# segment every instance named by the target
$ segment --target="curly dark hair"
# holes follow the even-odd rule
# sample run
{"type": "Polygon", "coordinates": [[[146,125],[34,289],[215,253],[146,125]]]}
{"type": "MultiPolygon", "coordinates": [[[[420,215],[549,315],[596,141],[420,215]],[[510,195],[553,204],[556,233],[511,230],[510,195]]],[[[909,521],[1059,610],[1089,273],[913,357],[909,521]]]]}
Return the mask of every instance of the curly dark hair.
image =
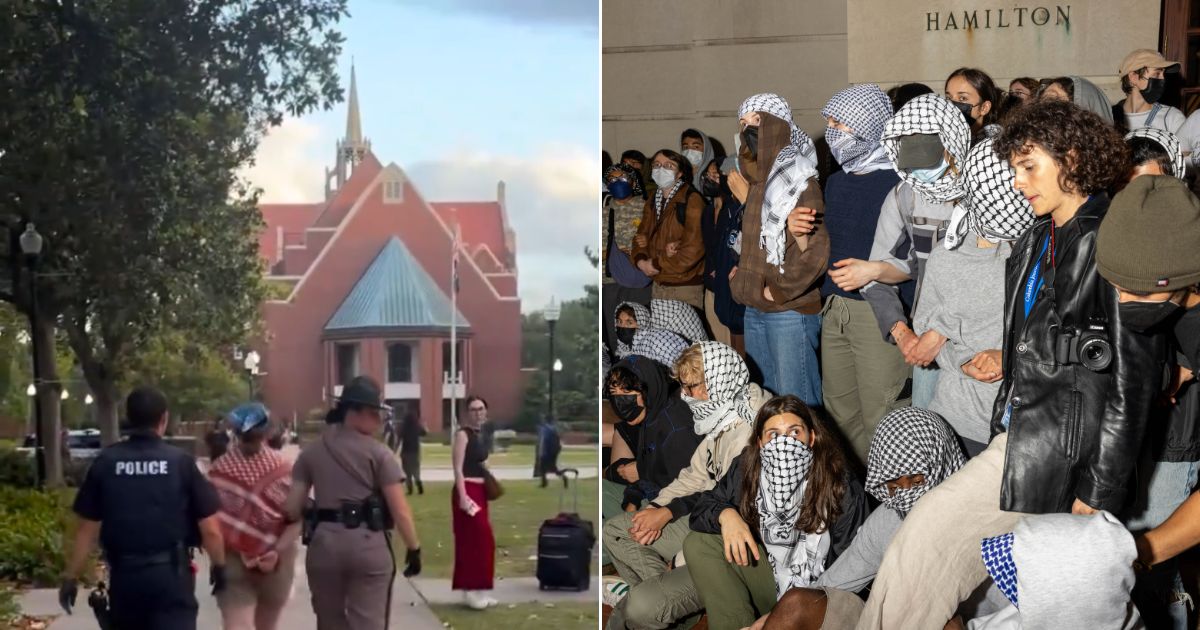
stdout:
{"type": "Polygon", "coordinates": [[[1047,152],[1060,168],[1059,185],[1065,191],[1088,195],[1104,191],[1126,176],[1130,168],[1128,147],[1113,126],[1093,112],[1084,110],[1071,103],[1040,100],[1018,109],[1010,118],[1007,125],[995,141],[994,149],[1001,159],[1010,160],[1013,156],[1029,154],[1035,146],[1047,152]]]}

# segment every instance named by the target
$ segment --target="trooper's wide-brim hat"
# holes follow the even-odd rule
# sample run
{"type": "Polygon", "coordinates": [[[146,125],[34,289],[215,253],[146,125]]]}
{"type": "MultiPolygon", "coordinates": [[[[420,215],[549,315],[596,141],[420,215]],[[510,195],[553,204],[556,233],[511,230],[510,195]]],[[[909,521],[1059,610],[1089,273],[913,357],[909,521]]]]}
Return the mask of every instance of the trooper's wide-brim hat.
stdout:
{"type": "Polygon", "coordinates": [[[336,401],[362,405],[383,410],[391,410],[388,406],[384,404],[380,387],[370,377],[360,376],[353,379],[344,387],[340,396],[335,397],[336,401]]]}

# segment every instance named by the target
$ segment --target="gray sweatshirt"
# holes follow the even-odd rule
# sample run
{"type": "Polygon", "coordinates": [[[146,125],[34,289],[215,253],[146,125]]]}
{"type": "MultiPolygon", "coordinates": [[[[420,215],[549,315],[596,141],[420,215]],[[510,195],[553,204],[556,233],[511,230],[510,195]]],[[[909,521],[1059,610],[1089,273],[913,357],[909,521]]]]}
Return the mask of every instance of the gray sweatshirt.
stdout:
{"type": "Polygon", "coordinates": [[[919,335],[931,329],[948,338],[936,360],[941,369],[930,410],[944,418],[961,437],[977,442],[989,442],[991,417],[1000,382],[985,384],[966,375],[960,367],[981,351],[1002,349],[1005,284],[1004,278],[1006,261],[1011,252],[1011,246],[1005,243],[986,249],[978,247],[974,233],[968,235],[956,250],[947,250],[940,244],[932,252],[926,265],[921,295],[914,312],[913,331],[919,335]]]}
{"type": "Polygon", "coordinates": [[[850,546],[817,580],[813,587],[830,587],[858,593],[875,578],[889,544],[903,522],[897,511],[880,504],[868,517],[860,527],[850,546]]]}

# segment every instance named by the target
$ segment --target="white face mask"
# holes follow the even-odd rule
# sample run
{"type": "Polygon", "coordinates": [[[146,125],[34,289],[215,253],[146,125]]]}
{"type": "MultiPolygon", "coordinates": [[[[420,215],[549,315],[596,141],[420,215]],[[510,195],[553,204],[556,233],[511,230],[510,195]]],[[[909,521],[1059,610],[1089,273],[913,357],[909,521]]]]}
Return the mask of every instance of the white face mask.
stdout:
{"type": "Polygon", "coordinates": [[[666,189],[671,187],[676,181],[676,172],[660,167],[652,169],[652,178],[658,187],[666,189]]]}
{"type": "Polygon", "coordinates": [[[688,149],[683,151],[683,154],[694,167],[700,166],[701,161],[703,158],[703,152],[693,149],[688,149]]]}

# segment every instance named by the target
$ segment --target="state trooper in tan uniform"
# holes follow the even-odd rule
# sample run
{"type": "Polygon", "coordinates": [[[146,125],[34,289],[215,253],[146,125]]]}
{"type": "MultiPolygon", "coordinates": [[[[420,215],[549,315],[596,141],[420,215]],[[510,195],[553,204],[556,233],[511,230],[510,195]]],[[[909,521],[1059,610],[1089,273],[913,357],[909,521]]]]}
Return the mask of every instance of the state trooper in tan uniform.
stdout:
{"type": "Polygon", "coordinates": [[[405,498],[400,461],[376,438],[391,410],[382,403],[380,386],[367,376],[353,378],[325,419],[328,425],[319,440],[305,447],[293,467],[294,482],[288,504],[290,518],[303,520],[307,550],[306,569],[319,630],[374,630],[388,628],[392,586],[397,572],[391,545],[391,529],[397,528],[407,548],[405,577],[419,574],[421,566],[419,543],[410,508],[405,498]],[[307,500],[310,488],[315,499],[307,500]]]}

